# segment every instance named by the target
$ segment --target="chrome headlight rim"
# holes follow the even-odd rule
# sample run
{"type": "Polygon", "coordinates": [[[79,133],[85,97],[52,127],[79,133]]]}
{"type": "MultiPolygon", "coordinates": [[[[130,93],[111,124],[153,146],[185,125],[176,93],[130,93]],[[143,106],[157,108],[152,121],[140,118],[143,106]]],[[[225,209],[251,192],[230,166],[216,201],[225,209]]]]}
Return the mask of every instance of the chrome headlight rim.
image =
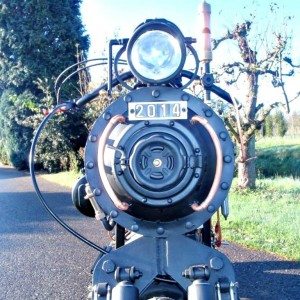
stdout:
{"type": "Polygon", "coordinates": [[[171,82],[182,70],[185,63],[186,57],[186,46],[185,39],[179,28],[173,23],[164,19],[154,19],[152,20],[148,20],[144,23],[137,27],[133,35],[129,40],[127,46],[127,60],[130,68],[135,77],[136,77],[142,82],[146,84],[162,84],[171,82]],[[181,55],[181,59],[176,70],[173,73],[166,77],[161,79],[156,79],[148,78],[139,73],[134,64],[132,58],[132,50],[135,43],[142,35],[146,33],[153,31],[160,31],[166,33],[170,35],[177,40],[180,48],[181,55]]]}

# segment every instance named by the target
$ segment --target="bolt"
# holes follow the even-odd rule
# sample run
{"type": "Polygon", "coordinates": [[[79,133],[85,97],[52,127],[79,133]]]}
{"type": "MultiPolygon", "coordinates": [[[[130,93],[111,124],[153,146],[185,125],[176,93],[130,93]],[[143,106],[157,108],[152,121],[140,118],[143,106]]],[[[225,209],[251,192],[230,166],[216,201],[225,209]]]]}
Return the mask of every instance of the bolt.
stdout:
{"type": "Polygon", "coordinates": [[[223,182],[221,185],[221,189],[223,190],[227,190],[229,188],[229,184],[227,182],[223,182]]]}
{"type": "Polygon", "coordinates": [[[113,261],[111,260],[107,260],[103,262],[102,266],[102,270],[107,273],[111,273],[114,272],[116,266],[115,265],[113,261]]]}
{"type": "Polygon", "coordinates": [[[144,203],[148,202],[147,201],[147,198],[143,198],[142,201],[144,203]]]}
{"type": "Polygon", "coordinates": [[[217,257],[214,257],[210,259],[210,267],[215,270],[219,270],[223,268],[224,264],[223,260],[221,258],[217,257]]]}
{"type": "Polygon", "coordinates": [[[158,90],[154,90],[152,91],[152,95],[154,98],[158,98],[160,95],[160,91],[158,90]]]}
{"type": "Polygon", "coordinates": [[[183,101],[188,101],[190,97],[189,95],[185,93],[185,94],[182,95],[181,98],[183,101]]]}
{"type": "Polygon", "coordinates": [[[208,109],[205,111],[205,116],[207,117],[211,117],[213,114],[212,110],[208,109]]]}
{"type": "Polygon", "coordinates": [[[165,231],[163,227],[158,227],[156,231],[157,233],[157,234],[161,235],[164,234],[165,231]]]}
{"type": "Polygon", "coordinates": [[[169,127],[170,125],[171,127],[174,126],[175,122],[174,124],[174,121],[170,121],[169,123],[169,127]]]}
{"type": "Polygon", "coordinates": [[[153,166],[157,168],[161,166],[162,164],[162,163],[161,159],[157,158],[153,160],[153,166]]]}
{"type": "Polygon", "coordinates": [[[231,156],[227,155],[223,157],[223,161],[226,163],[230,163],[232,160],[231,156]]]}
{"type": "Polygon", "coordinates": [[[213,213],[215,210],[215,206],[213,205],[209,205],[207,209],[207,210],[209,213],[213,213]]]}
{"type": "Polygon", "coordinates": [[[110,213],[110,217],[112,218],[116,218],[118,216],[118,212],[114,210],[113,209],[110,213]]]}
{"type": "Polygon", "coordinates": [[[167,202],[170,204],[174,201],[170,198],[166,200],[168,201],[167,202]]]}
{"type": "Polygon", "coordinates": [[[92,142],[96,142],[97,138],[97,136],[95,135],[90,135],[89,137],[89,141],[92,142]]]}
{"type": "Polygon", "coordinates": [[[95,190],[94,188],[93,194],[96,196],[100,196],[101,194],[101,189],[97,188],[95,190]]]}
{"type": "Polygon", "coordinates": [[[195,148],[194,152],[195,150],[195,153],[200,153],[200,148],[195,148]]]}
{"type": "Polygon", "coordinates": [[[117,172],[117,175],[120,176],[123,174],[123,171],[121,170],[117,172]]]}
{"type": "Polygon", "coordinates": [[[188,222],[187,221],[185,225],[186,229],[190,229],[193,228],[194,225],[189,221],[188,222]]]}
{"type": "Polygon", "coordinates": [[[149,121],[145,121],[144,124],[145,126],[149,126],[150,122],[149,121]]]}
{"type": "Polygon", "coordinates": [[[219,137],[224,141],[226,140],[227,136],[226,132],[223,131],[219,133],[219,137]]]}
{"type": "Polygon", "coordinates": [[[106,112],[104,115],[104,119],[107,121],[111,119],[111,113],[110,112],[106,112]]]}
{"type": "Polygon", "coordinates": [[[199,178],[201,176],[197,173],[195,173],[194,176],[195,178],[199,178]]]}
{"type": "Polygon", "coordinates": [[[90,169],[94,168],[94,163],[90,161],[90,163],[89,161],[86,165],[88,169],[90,169]]]}
{"type": "Polygon", "coordinates": [[[124,98],[125,101],[127,102],[131,102],[132,100],[132,96],[128,95],[127,94],[124,98]]]}
{"type": "Polygon", "coordinates": [[[139,226],[135,224],[136,225],[132,225],[131,227],[131,231],[135,232],[139,231],[139,226]]]}

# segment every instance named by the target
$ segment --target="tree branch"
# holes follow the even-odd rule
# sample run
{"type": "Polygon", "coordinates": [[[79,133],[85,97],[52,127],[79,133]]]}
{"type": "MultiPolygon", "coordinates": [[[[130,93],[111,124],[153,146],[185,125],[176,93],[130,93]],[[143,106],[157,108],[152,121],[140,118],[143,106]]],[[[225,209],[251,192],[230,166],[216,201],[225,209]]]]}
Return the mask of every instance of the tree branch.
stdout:
{"type": "Polygon", "coordinates": [[[224,41],[229,39],[233,39],[233,34],[228,31],[230,30],[228,30],[226,35],[225,35],[222,37],[218,39],[212,39],[212,50],[214,50],[218,47],[220,43],[224,41]]]}
{"type": "Polygon", "coordinates": [[[300,68],[300,63],[299,65],[295,65],[292,61],[292,59],[288,57],[284,57],[283,60],[284,61],[294,68],[300,68]]]}

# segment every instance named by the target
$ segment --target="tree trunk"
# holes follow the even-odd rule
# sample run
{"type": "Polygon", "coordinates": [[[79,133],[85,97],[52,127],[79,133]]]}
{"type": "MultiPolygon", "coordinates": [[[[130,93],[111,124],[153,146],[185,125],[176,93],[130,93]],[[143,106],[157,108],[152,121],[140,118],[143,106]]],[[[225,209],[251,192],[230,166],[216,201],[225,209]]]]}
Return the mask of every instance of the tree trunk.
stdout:
{"type": "MultiPolygon", "coordinates": [[[[241,188],[255,188],[256,175],[255,166],[255,134],[247,132],[248,128],[247,124],[242,124],[244,125],[240,137],[238,167],[238,183],[241,188]]],[[[256,109],[258,90],[258,75],[256,72],[252,72],[247,75],[248,92],[246,101],[245,106],[245,112],[248,124],[251,124],[255,119],[256,109]]]]}
{"type": "Polygon", "coordinates": [[[253,135],[246,143],[245,141],[243,148],[244,155],[242,158],[241,155],[242,152],[240,148],[239,150],[239,154],[240,152],[238,163],[238,183],[239,187],[244,188],[255,188],[256,175],[255,164],[255,136],[253,135]]]}

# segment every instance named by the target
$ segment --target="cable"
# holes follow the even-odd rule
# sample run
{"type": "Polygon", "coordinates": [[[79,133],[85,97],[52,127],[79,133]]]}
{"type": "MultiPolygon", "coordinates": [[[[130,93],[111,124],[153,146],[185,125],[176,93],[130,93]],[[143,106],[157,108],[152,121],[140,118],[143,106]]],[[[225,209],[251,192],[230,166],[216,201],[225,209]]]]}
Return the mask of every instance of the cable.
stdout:
{"type": "Polygon", "coordinates": [[[37,129],[35,136],[34,136],[29,156],[29,165],[31,177],[35,191],[41,203],[54,219],[65,229],[70,233],[80,240],[96,250],[104,254],[109,253],[105,249],[95,244],[83,236],[73,229],[57,216],[51,209],[46,202],[39,188],[36,178],[34,164],[34,159],[36,146],[41,133],[48,122],[58,111],[67,111],[75,107],[75,102],[68,102],[56,106],[43,120],[37,129]]]}

